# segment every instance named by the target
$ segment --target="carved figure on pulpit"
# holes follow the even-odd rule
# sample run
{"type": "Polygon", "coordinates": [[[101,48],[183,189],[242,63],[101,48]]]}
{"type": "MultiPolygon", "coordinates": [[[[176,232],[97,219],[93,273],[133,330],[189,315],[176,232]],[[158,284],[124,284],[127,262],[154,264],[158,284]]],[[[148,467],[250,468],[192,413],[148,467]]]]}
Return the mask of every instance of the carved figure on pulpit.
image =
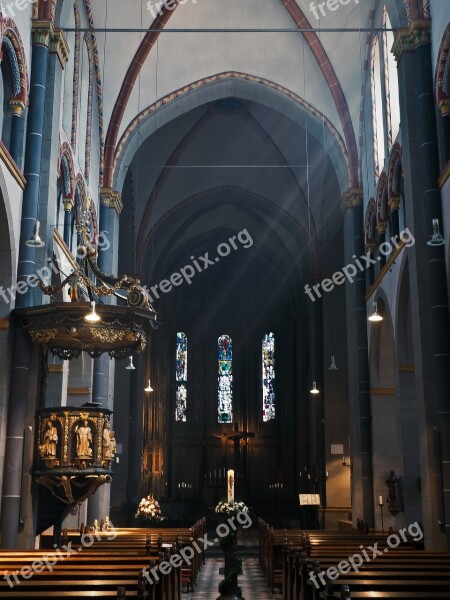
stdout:
{"type": "Polygon", "coordinates": [[[92,450],[89,444],[93,441],[92,432],[86,419],[81,427],[78,426],[74,429],[77,437],[77,444],[76,449],[78,458],[92,458],[92,450]]]}
{"type": "Polygon", "coordinates": [[[110,460],[115,456],[116,447],[115,432],[110,429],[110,424],[109,420],[107,420],[104,427],[103,432],[103,460],[110,460]]]}
{"type": "Polygon", "coordinates": [[[41,458],[56,458],[57,448],[58,436],[56,427],[53,425],[52,421],[48,420],[46,424],[46,428],[43,432],[43,443],[39,447],[39,451],[41,458]]]}

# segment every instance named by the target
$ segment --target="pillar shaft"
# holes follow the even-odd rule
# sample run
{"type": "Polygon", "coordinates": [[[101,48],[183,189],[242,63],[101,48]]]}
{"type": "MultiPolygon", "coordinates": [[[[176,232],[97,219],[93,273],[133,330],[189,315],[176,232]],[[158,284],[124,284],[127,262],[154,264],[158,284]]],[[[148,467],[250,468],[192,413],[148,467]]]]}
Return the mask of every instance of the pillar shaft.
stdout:
{"type": "MultiPolygon", "coordinates": [[[[29,390],[30,364],[30,339],[23,329],[19,321],[14,329],[14,344],[6,443],[1,522],[3,548],[16,548],[19,522],[24,448],[24,436],[29,390]]],[[[25,244],[32,237],[34,226],[38,213],[44,115],[48,59],[49,53],[48,45],[50,39],[51,27],[48,23],[46,27],[36,29],[32,55],[32,66],[30,90],[30,104],[28,114],[24,176],[28,182],[23,197],[20,242],[17,281],[26,281],[28,276],[34,274],[36,267],[35,250],[25,244]]],[[[31,290],[25,294],[17,295],[16,300],[16,307],[26,307],[32,304],[31,290]]]]}
{"type": "MultiPolygon", "coordinates": [[[[369,374],[367,328],[367,312],[365,298],[366,286],[365,273],[359,270],[353,283],[346,282],[347,314],[347,345],[349,372],[349,401],[351,444],[351,463],[353,467],[352,480],[352,497],[353,519],[362,518],[372,526],[374,522],[374,511],[372,455],[371,408],[369,374]]],[[[362,192],[355,190],[344,197],[344,220],[345,260],[347,265],[354,262],[353,255],[360,256],[365,254],[363,227],[364,220],[363,215],[362,192]]]]}

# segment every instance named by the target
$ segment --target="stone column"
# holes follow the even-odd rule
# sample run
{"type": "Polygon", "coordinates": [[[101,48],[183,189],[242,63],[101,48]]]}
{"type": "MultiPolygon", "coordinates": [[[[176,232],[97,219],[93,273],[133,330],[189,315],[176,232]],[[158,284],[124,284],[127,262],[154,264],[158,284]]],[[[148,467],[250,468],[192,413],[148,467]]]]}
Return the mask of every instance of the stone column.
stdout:
{"type": "Polygon", "coordinates": [[[416,368],[421,469],[422,504],[426,547],[430,549],[445,547],[450,548],[450,401],[448,392],[450,388],[450,325],[444,247],[430,247],[426,244],[432,233],[432,219],[437,218],[442,223],[441,193],[438,186],[439,166],[435,102],[433,90],[433,71],[431,47],[430,21],[413,21],[408,28],[398,32],[393,49],[398,65],[402,123],[406,124],[402,132],[407,224],[416,239],[415,247],[410,249],[409,261],[412,315],[420,315],[420,319],[413,318],[413,334],[414,354],[418,361],[416,368]]]}
{"type": "MultiPolygon", "coordinates": [[[[25,242],[32,237],[34,225],[38,212],[44,114],[47,79],[47,71],[50,41],[54,31],[51,23],[34,21],[33,28],[32,66],[24,174],[28,183],[23,196],[17,283],[27,282],[27,277],[33,274],[36,268],[36,250],[27,246],[25,242]]],[[[24,433],[26,422],[29,391],[31,340],[22,328],[21,323],[15,320],[14,343],[6,442],[1,521],[3,548],[15,548],[17,544],[22,488],[22,474],[24,450],[24,433]]],[[[28,292],[17,296],[15,304],[19,307],[31,306],[31,292],[28,288],[28,292]]]]}
{"type": "MultiPolygon", "coordinates": [[[[351,448],[350,457],[353,469],[352,476],[352,508],[354,525],[357,518],[366,520],[372,528],[374,521],[374,510],[372,456],[371,410],[367,330],[367,313],[365,297],[366,287],[365,272],[358,271],[353,283],[346,281],[347,331],[347,346],[351,448]]],[[[353,254],[359,257],[365,253],[363,229],[364,220],[363,213],[363,190],[355,189],[345,193],[341,206],[344,212],[344,252],[346,264],[354,264],[353,254]]]]}
{"type": "MultiPolygon", "coordinates": [[[[118,256],[119,219],[123,205],[119,193],[111,189],[102,189],[100,196],[100,209],[99,232],[103,237],[103,241],[107,239],[110,245],[107,249],[99,250],[98,257],[98,265],[103,272],[109,275],[117,272],[118,256]]],[[[115,361],[110,360],[109,356],[103,355],[94,361],[93,387],[92,400],[96,402],[100,402],[103,406],[113,410],[115,361]]],[[[88,521],[91,525],[95,517],[99,520],[110,514],[110,484],[101,487],[88,501],[88,521]]],[[[104,303],[115,303],[116,298],[103,298],[104,303]]],[[[119,368],[124,368],[122,361],[119,368]]]]}

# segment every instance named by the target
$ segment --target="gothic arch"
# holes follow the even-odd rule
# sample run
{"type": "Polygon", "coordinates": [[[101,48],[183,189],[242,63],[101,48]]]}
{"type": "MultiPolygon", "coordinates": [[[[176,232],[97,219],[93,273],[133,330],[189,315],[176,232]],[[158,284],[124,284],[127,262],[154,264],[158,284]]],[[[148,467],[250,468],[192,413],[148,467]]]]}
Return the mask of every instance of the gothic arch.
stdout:
{"type": "Polygon", "coordinates": [[[158,128],[180,114],[210,101],[211,96],[208,90],[209,86],[218,86],[221,90],[215,90],[215,98],[228,97],[232,94],[238,95],[243,93],[246,99],[260,102],[293,118],[299,114],[298,109],[306,111],[312,119],[310,131],[314,136],[313,127],[318,126],[321,132],[325,126],[328,136],[332,143],[329,150],[335,163],[338,164],[337,175],[343,194],[347,189],[351,179],[350,162],[344,141],[339,133],[327,117],[300,97],[286,88],[267,80],[249,74],[237,72],[226,72],[213,75],[187,85],[180,89],[175,91],[148,107],[131,122],[117,146],[112,173],[113,178],[112,182],[115,189],[121,190],[124,177],[122,170],[123,164],[131,164],[131,141],[138,131],[141,141],[147,138],[146,127],[151,135],[155,129],[153,120],[158,113],[158,128]],[[260,94],[261,86],[265,86],[272,94],[260,94]],[[171,107],[172,103],[178,105],[175,112],[171,107]],[[234,79],[235,85],[231,87],[234,79]]]}
{"type": "MultiPolygon", "coordinates": [[[[105,167],[104,186],[112,187],[114,172],[114,159],[120,126],[135,82],[141,70],[159,35],[158,30],[162,30],[175,10],[167,10],[164,5],[161,9],[161,15],[156,18],[151,27],[152,31],[148,32],[142,41],[128,69],[112,113],[106,139],[105,154],[105,167]]],[[[358,162],[358,153],[355,134],[346,98],[338,78],[322,44],[316,32],[303,31],[302,34],[314,57],[330,90],[342,125],[349,164],[349,187],[359,187],[358,162]]],[[[280,0],[299,29],[312,27],[303,12],[297,4],[280,0]]]]}

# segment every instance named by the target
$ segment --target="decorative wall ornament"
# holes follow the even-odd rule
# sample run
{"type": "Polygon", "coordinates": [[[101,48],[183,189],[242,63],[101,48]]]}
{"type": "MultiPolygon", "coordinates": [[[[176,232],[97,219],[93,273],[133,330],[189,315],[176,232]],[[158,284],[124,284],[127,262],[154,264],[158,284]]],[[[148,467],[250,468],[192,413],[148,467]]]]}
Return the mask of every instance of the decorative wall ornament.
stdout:
{"type": "Polygon", "coordinates": [[[80,503],[95,492],[100,485],[111,481],[111,464],[115,456],[116,444],[110,422],[111,410],[100,408],[80,408],[63,407],[44,409],[38,412],[36,418],[36,452],[33,473],[36,481],[50,489],[57,498],[68,504],[80,503]]]}
{"type": "Polygon", "coordinates": [[[0,36],[2,45],[6,48],[10,62],[12,72],[13,84],[13,95],[10,100],[22,102],[23,108],[28,105],[29,93],[29,79],[27,65],[23,43],[18,28],[12,19],[6,18],[1,21],[1,27],[0,36]]]}

